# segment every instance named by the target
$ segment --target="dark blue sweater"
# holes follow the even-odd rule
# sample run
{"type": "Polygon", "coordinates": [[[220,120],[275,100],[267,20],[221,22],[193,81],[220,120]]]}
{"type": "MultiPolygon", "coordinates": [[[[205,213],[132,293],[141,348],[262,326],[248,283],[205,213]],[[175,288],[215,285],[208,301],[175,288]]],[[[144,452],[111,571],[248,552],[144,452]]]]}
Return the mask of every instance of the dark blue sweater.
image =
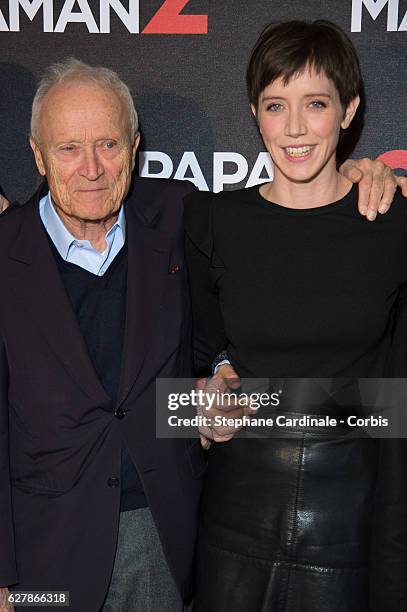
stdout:
{"type": "MultiPolygon", "coordinates": [[[[92,363],[102,385],[112,401],[112,411],[116,400],[120,376],[125,324],[127,285],[127,245],[121,249],[103,276],[98,276],[74,264],[64,261],[50,239],[49,240],[59,271],[63,283],[79,324],[92,363]]],[[[148,505],[140,478],[124,444],[123,443],[121,462],[121,512],[143,507],[148,505]]]]}

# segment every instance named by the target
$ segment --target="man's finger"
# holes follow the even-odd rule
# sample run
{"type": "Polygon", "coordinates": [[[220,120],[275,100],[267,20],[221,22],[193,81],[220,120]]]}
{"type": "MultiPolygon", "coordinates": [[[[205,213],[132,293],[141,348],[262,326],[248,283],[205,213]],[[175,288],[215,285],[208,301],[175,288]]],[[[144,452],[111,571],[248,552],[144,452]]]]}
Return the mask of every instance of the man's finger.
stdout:
{"type": "Polygon", "coordinates": [[[365,216],[367,215],[369,203],[369,199],[372,183],[372,174],[365,174],[362,180],[358,184],[358,208],[360,213],[365,216]]]}
{"type": "Polygon", "coordinates": [[[401,189],[404,196],[405,197],[407,197],[407,177],[405,176],[395,176],[395,179],[397,184],[401,189]]]}
{"type": "Polygon", "coordinates": [[[368,221],[373,221],[376,219],[380,203],[382,199],[383,195],[383,183],[381,179],[376,180],[376,182],[374,178],[370,192],[369,199],[368,209],[366,213],[366,217],[368,221]]]}
{"type": "Polygon", "coordinates": [[[206,381],[204,386],[203,391],[206,396],[218,394],[223,392],[227,390],[227,385],[222,376],[217,373],[211,377],[204,379],[206,381]]]}
{"type": "Polygon", "coordinates": [[[238,404],[233,398],[230,402],[226,399],[221,405],[220,403],[216,404],[214,403],[212,407],[203,409],[203,414],[209,418],[213,418],[219,416],[229,418],[240,418],[244,412],[245,406],[238,404]]]}
{"type": "Polygon", "coordinates": [[[385,214],[389,209],[393,200],[394,196],[397,186],[396,178],[391,169],[386,167],[387,168],[384,179],[383,194],[379,205],[378,212],[381,214],[385,214]]]}
{"type": "Polygon", "coordinates": [[[347,160],[339,169],[344,176],[353,182],[359,182],[359,190],[358,205],[360,213],[366,216],[369,221],[375,220],[378,212],[383,213],[387,212],[391,205],[396,187],[396,180],[391,169],[380,160],[370,160],[366,158],[361,160],[357,160],[357,167],[353,160],[347,160]]]}
{"type": "Polygon", "coordinates": [[[211,442],[205,435],[201,434],[200,435],[200,439],[201,445],[204,450],[209,450],[211,446],[211,442]]]}
{"type": "Polygon", "coordinates": [[[368,210],[366,216],[369,221],[374,221],[375,219],[384,194],[386,181],[391,183],[395,183],[394,179],[390,176],[391,170],[383,162],[375,160],[373,167],[373,171],[371,187],[369,197],[368,210]]]}
{"type": "Polygon", "coordinates": [[[234,433],[233,433],[226,435],[220,435],[215,432],[214,434],[213,441],[216,442],[228,442],[234,438],[234,433]]]}
{"type": "Polygon", "coordinates": [[[240,379],[236,373],[233,367],[229,364],[222,364],[218,369],[214,377],[221,377],[226,385],[231,389],[236,389],[240,387],[240,379]]]}
{"type": "MultiPolygon", "coordinates": [[[[360,182],[364,177],[366,181],[366,175],[354,164],[352,160],[347,160],[340,166],[339,171],[340,173],[353,183],[359,183],[359,190],[358,205],[359,211],[362,215],[366,215],[368,207],[368,199],[370,188],[369,180],[361,185],[360,182]]],[[[367,169],[367,174],[369,171],[367,169]]]]}
{"type": "Polygon", "coordinates": [[[196,382],[196,388],[199,390],[204,390],[205,387],[207,382],[207,378],[198,378],[196,382]]]}
{"type": "Polygon", "coordinates": [[[359,182],[362,179],[363,175],[362,171],[352,164],[352,163],[349,159],[348,161],[344,163],[341,167],[341,173],[352,182],[355,183],[359,182]]]}
{"type": "Polygon", "coordinates": [[[366,158],[357,162],[357,166],[353,160],[348,160],[342,164],[339,169],[340,173],[353,183],[358,183],[358,205],[359,211],[362,215],[366,215],[368,211],[370,191],[371,189],[373,178],[372,161],[366,158]]]}

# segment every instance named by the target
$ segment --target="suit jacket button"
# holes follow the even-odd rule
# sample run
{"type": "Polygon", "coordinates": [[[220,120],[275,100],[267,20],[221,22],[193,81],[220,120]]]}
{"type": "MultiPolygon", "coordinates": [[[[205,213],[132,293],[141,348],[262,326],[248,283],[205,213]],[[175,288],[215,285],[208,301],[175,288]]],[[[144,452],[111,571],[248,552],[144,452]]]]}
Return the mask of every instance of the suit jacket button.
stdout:
{"type": "Polygon", "coordinates": [[[123,419],[125,415],[125,410],[124,412],[123,408],[119,407],[115,412],[114,414],[116,418],[121,419],[123,419]]]}
{"type": "Polygon", "coordinates": [[[107,481],[108,486],[111,488],[115,488],[119,486],[120,482],[120,480],[116,477],[110,477],[107,481]]]}

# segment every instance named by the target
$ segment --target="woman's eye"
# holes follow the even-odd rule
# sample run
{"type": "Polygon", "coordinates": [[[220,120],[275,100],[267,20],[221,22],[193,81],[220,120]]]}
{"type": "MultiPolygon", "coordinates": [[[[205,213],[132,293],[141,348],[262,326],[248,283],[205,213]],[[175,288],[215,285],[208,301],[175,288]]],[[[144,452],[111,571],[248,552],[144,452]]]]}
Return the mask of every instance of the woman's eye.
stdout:
{"type": "Polygon", "coordinates": [[[325,103],[321,101],[315,100],[316,101],[312,101],[310,104],[311,107],[314,108],[318,109],[319,108],[326,108],[326,104],[325,103]]]}
{"type": "Polygon", "coordinates": [[[268,111],[278,111],[282,109],[283,107],[284,106],[280,103],[272,103],[268,105],[267,108],[268,111]]]}

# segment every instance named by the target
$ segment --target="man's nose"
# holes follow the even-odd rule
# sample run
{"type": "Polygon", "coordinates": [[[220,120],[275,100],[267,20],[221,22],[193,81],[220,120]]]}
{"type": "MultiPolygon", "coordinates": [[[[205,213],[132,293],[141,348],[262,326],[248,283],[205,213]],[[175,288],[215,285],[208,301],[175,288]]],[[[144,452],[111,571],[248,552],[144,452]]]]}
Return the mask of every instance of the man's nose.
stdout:
{"type": "Polygon", "coordinates": [[[305,120],[302,112],[298,109],[291,109],[288,113],[285,131],[285,134],[293,138],[296,138],[305,134],[307,130],[305,120]]]}
{"type": "Polygon", "coordinates": [[[80,170],[80,174],[86,178],[91,181],[95,181],[103,174],[104,170],[103,166],[96,150],[94,147],[84,150],[83,158],[80,170]]]}

